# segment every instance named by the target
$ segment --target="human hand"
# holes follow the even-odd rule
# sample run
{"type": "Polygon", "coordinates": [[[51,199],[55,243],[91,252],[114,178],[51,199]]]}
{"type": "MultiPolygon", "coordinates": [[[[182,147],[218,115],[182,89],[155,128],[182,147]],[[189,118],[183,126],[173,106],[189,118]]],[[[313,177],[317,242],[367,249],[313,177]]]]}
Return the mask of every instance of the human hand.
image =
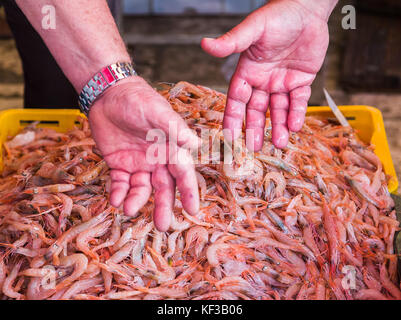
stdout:
{"type": "Polygon", "coordinates": [[[159,231],[166,231],[169,226],[175,199],[175,190],[176,184],[180,193],[183,207],[188,213],[194,215],[199,211],[199,199],[197,182],[194,166],[190,160],[189,152],[185,148],[194,148],[198,146],[198,137],[190,131],[185,122],[171,107],[169,103],[141,78],[136,76],[122,80],[107,90],[92,107],[89,116],[89,120],[93,136],[110,169],[111,182],[110,201],[113,206],[118,207],[123,203],[124,213],[131,216],[135,216],[140,208],[146,204],[154,187],[154,224],[159,231]],[[166,155],[165,164],[153,164],[147,157],[148,148],[155,143],[146,140],[147,133],[152,129],[160,129],[166,136],[165,144],[167,153],[171,150],[173,156],[180,155],[186,162],[171,163],[166,155]],[[176,130],[169,126],[176,123],[176,130]]]}
{"type": "Polygon", "coordinates": [[[307,105],[311,92],[310,86],[323,63],[329,40],[327,21],[329,16],[337,1],[333,0],[314,1],[310,0],[274,0],[249,15],[243,22],[227,33],[217,39],[204,38],[201,44],[203,49],[208,53],[217,57],[225,57],[234,53],[242,53],[229,87],[227,102],[223,124],[224,128],[231,129],[229,139],[237,139],[242,129],[243,120],[246,113],[246,129],[253,129],[254,144],[249,147],[255,151],[262,149],[267,109],[269,105],[272,125],[272,139],[275,146],[281,149],[287,145],[289,136],[289,130],[296,132],[300,130],[304,121],[307,105]]]}

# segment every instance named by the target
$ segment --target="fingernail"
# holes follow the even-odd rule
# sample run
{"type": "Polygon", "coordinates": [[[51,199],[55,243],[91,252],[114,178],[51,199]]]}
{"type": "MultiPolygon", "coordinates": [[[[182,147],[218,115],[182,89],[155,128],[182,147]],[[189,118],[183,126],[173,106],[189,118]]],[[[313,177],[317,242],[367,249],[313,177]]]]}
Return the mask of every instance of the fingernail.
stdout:
{"type": "Polygon", "coordinates": [[[288,137],[289,135],[288,131],[283,131],[278,134],[277,133],[273,134],[273,142],[276,147],[281,149],[282,148],[286,147],[288,141],[288,137]]]}

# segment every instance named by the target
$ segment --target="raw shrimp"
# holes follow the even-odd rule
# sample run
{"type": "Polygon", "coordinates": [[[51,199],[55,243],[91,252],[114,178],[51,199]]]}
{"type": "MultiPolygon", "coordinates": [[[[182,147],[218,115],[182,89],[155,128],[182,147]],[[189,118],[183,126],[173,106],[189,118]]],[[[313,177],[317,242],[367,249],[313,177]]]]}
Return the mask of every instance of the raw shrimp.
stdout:
{"type": "Polygon", "coordinates": [[[69,217],[72,211],[73,205],[73,200],[69,197],[68,196],[63,194],[64,193],[58,193],[57,196],[61,199],[63,206],[59,216],[59,223],[58,227],[59,235],[64,231],[65,231],[66,222],[66,218],[69,217]]]}
{"type": "Polygon", "coordinates": [[[100,175],[100,173],[106,169],[107,169],[107,165],[105,161],[104,160],[100,162],[95,166],[95,167],[89,170],[84,172],[77,177],[76,180],[78,183],[82,183],[86,184],[93,180],[100,175]]]}
{"type": "Polygon", "coordinates": [[[159,270],[154,268],[147,268],[144,266],[137,265],[135,266],[142,275],[148,276],[153,279],[157,281],[159,284],[165,282],[170,281],[175,278],[176,274],[174,270],[162,256],[151,248],[147,246],[147,250],[151,253],[152,257],[156,260],[162,269],[162,271],[159,270]]]}
{"type": "Polygon", "coordinates": [[[199,257],[205,245],[208,241],[209,235],[207,231],[204,227],[200,226],[196,226],[189,229],[186,233],[185,239],[186,245],[183,251],[188,251],[188,250],[193,242],[195,242],[194,249],[194,251],[195,257],[199,257]]]}
{"type": "Polygon", "coordinates": [[[99,258],[98,254],[90,249],[88,243],[90,241],[94,238],[99,237],[106,233],[108,229],[112,222],[112,220],[108,220],[90,229],[88,229],[80,233],[77,238],[76,241],[77,248],[88,256],[96,260],[100,259],[99,258]]]}
{"type": "Polygon", "coordinates": [[[94,217],[88,221],[78,225],[68,230],[62,234],[60,238],[57,239],[51,246],[46,254],[47,257],[53,257],[54,264],[58,265],[59,260],[58,256],[61,252],[66,244],[73,239],[79,234],[84,231],[96,225],[101,222],[109,215],[110,211],[106,210],[97,216],[94,217]]]}
{"type": "Polygon", "coordinates": [[[75,185],[71,184],[57,184],[55,185],[49,185],[41,187],[35,187],[30,189],[26,189],[23,193],[30,194],[51,193],[58,193],[67,192],[75,189],[76,187],[75,185]]]}
{"type": "Polygon", "coordinates": [[[85,271],[87,267],[88,263],[88,259],[87,258],[84,254],[78,254],[80,253],[76,254],[73,254],[69,256],[63,257],[60,260],[60,266],[65,267],[74,266],[74,270],[72,274],[68,277],[60,282],[56,287],[56,291],[64,288],[68,286],[81,276],[85,271]]]}
{"type": "Polygon", "coordinates": [[[269,185],[273,180],[276,185],[276,189],[275,187],[274,191],[275,198],[283,196],[284,192],[286,188],[286,181],[282,174],[278,172],[270,172],[266,174],[264,178],[265,190],[268,190],[269,186],[269,185]]]}
{"type": "Polygon", "coordinates": [[[20,269],[23,262],[22,258],[18,263],[15,264],[13,268],[5,279],[3,283],[2,290],[3,294],[11,298],[18,299],[18,300],[23,298],[24,296],[16,291],[15,290],[12,285],[13,285],[13,283],[17,277],[20,269]]]}
{"type": "Polygon", "coordinates": [[[300,132],[290,134],[288,147],[277,150],[271,140],[271,120],[268,113],[262,150],[254,155],[248,148],[242,135],[231,144],[224,139],[222,120],[227,96],[211,89],[181,81],[177,85],[163,84],[160,93],[202,140],[201,152],[193,153],[202,159],[195,167],[200,191],[200,209],[195,217],[184,211],[179,191],[175,200],[170,228],[162,233],[155,229],[152,217],[155,205],[153,194],[135,218],[124,216],[123,208],[114,208],[109,204],[110,171],[91,135],[89,123],[86,119],[78,118],[73,129],[63,134],[33,123],[4,144],[3,170],[0,176],[0,294],[3,299],[76,299],[95,300],[118,299],[270,299],[401,299],[397,269],[398,261],[394,246],[395,234],[400,228],[387,186],[389,179],[380,160],[373,152],[373,147],[359,140],[351,127],[345,128],[328,119],[307,117],[300,132]],[[346,289],[343,285],[346,267],[354,272],[356,289],[346,289]],[[231,162],[221,162],[229,155],[231,162]]]}

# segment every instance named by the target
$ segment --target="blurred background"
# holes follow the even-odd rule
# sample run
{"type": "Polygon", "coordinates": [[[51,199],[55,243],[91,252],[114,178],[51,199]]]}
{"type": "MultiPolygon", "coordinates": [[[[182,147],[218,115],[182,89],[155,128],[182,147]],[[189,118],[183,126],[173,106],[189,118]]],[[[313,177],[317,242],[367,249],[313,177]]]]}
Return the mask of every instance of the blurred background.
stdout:
{"type": "MultiPolygon", "coordinates": [[[[401,2],[397,0],[362,0],[346,1],[340,0],[329,20],[330,38],[330,45],[325,62],[313,85],[310,105],[326,105],[322,90],[325,86],[339,105],[369,105],[377,107],[382,111],[393,160],[399,177],[401,176],[401,107],[401,2]],[[341,9],[346,5],[353,5],[356,9],[356,30],[343,30],[341,22],[345,15],[341,9]]],[[[204,85],[225,92],[238,57],[234,55],[225,59],[218,59],[209,56],[202,51],[199,45],[201,38],[205,36],[217,36],[227,31],[240,22],[247,14],[266,2],[262,0],[110,0],[109,4],[115,16],[118,25],[132,56],[139,74],[155,85],[158,82],[176,82],[182,80],[204,85]]],[[[20,60],[10,31],[6,23],[3,11],[0,7],[0,109],[22,107],[23,85],[23,73],[20,60]]]]}

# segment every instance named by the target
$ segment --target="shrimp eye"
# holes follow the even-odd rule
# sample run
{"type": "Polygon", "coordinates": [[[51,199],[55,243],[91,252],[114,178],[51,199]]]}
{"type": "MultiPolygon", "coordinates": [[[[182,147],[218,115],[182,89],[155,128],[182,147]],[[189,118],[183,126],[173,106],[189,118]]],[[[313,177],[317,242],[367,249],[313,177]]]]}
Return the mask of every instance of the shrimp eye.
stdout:
{"type": "Polygon", "coordinates": [[[173,262],[172,258],[170,256],[168,259],[168,265],[171,266],[172,266],[173,262]]]}

